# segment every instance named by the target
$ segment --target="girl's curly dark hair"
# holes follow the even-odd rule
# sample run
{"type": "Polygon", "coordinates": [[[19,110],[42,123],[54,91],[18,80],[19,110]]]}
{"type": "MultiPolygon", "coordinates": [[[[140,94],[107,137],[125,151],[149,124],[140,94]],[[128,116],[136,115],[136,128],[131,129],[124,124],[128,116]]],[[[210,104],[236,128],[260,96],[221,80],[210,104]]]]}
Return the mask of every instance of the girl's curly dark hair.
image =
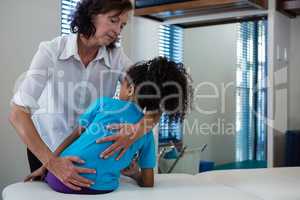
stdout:
{"type": "Polygon", "coordinates": [[[176,63],[164,57],[158,57],[146,62],[137,63],[128,69],[126,75],[126,80],[134,86],[137,103],[142,109],[146,109],[146,111],[158,111],[167,114],[171,120],[183,120],[189,107],[190,107],[193,95],[192,85],[192,81],[190,76],[187,72],[182,63],[176,63]]]}
{"type": "MultiPolygon", "coordinates": [[[[98,15],[99,14],[104,14],[111,11],[119,11],[118,15],[119,14],[133,9],[133,7],[130,1],[131,0],[82,0],[77,4],[75,12],[71,15],[71,22],[70,24],[72,33],[77,33],[82,34],[87,38],[89,38],[95,34],[96,30],[96,29],[92,21],[94,16],[98,15]]],[[[117,41],[115,41],[107,47],[111,48],[114,48],[117,41]]]]}

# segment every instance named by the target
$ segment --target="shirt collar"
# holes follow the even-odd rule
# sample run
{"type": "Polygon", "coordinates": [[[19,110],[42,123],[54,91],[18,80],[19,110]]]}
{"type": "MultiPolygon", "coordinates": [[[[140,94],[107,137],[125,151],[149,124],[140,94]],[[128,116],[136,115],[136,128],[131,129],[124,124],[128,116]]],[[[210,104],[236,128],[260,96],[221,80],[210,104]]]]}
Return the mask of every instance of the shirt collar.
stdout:
{"type": "Polygon", "coordinates": [[[111,64],[109,55],[108,51],[106,47],[102,46],[103,47],[100,47],[96,56],[94,60],[99,60],[103,59],[106,66],[110,67],[111,69],[111,64]]]}
{"type": "MultiPolygon", "coordinates": [[[[67,39],[66,44],[60,56],[59,55],[59,59],[64,60],[66,60],[73,56],[78,60],[80,60],[79,54],[78,53],[78,49],[77,40],[78,34],[70,34],[68,38],[67,39]]],[[[106,66],[110,67],[111,69],[111,63],[109,58],[109,54],[107,48],[103,46],[104,47],[100,47],[96,56],[94,60],[99,60],[103,59],[106,66]]]]}
{"type": "Polygon", "coordinates": [[[77,44],[77,34],[70,34],[67,38],[67,40],[63,50],[60,56],[59,55],[59,59],[64,60],[68,59],[72,56],[73,56],[77,59],[80,60],[77,49],[78,49],[77,44]]]}

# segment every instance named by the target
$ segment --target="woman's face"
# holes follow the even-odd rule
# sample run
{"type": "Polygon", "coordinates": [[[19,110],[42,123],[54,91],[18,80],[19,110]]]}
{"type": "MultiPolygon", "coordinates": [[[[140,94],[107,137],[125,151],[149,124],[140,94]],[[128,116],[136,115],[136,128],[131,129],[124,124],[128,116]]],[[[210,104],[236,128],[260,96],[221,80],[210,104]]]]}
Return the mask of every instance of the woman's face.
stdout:
{"type": "Polygon", "coordinates": [[[92,43],[96,46],[107,46],[116,40],[120,34],[123,28],[127,23],[129,15],[129,11],[122,12],[121,14],[117,11],[111,11],[104,14],[99,14],[95,16],[93,20],[96,31],[94,36],[93,36],[89,39],[91,43],[92,43]]]}

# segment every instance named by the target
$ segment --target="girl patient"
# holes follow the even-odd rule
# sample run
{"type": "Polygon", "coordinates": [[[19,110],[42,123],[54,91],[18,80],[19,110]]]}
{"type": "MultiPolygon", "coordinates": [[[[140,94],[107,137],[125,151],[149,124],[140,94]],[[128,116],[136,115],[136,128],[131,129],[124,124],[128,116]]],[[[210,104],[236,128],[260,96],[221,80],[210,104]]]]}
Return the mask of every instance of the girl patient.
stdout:
{"type": "Polygon", "coordinates": [[[177,64],[162,57],[158,57],[150,61],[136,64],[129,68],[122,83],[120,92],[119,99],[114,99],[107,97],[102,97],[95,101],[78,120],[79,127],[56,149],[55,154],[61,157],[69,157],[77,166],[79,170],[83,167],[94,169],[94,173],[81,175],[86,178],[86,184],[80,188],[75,186],[76,184],[74,178],[74,185],[69,183],[65,184],[51,173],[46,171],[44,166],[28,176],[27,180],[32,180],[39,176],[43,176],[46,183],[53,189],[58,192],[74,194],[102,194],[111,192],[118,189],[120,173],[132,177],[141,187],[153,187],[154,181],[154,176],[153,169],[156,163],[156,153],[153,133],[151,131],[140,138],[133,144],[119,160],[116,160],[117,154],[108,158],[101,158],[98,153],[103,151],[113,143],[110,142],[97,144],[96,140],[102,137],[113,135],[115,133],[106,129],[108,124],[123,123],[134,124],[142,118],[144,112],[150,112],[154,114],[165,112],[171,120],[183,120],[190,102],[192,94],[190,79],[182,64],[177,64]],[[133,161],[137,159],[137,164],[133,161]]]}

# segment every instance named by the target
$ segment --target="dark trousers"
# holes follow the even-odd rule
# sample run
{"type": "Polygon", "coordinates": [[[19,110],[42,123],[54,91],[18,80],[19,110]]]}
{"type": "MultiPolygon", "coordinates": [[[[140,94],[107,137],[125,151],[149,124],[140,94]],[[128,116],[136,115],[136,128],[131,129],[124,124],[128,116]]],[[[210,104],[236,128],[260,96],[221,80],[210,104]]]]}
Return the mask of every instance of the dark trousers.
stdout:
{"type": "Polygon", "coordinates": [[[38,158],[27,148],[27,155],[29,163],[31,173],[32,172],[33,172],[42,166],[42,164],[38,158]]]}

